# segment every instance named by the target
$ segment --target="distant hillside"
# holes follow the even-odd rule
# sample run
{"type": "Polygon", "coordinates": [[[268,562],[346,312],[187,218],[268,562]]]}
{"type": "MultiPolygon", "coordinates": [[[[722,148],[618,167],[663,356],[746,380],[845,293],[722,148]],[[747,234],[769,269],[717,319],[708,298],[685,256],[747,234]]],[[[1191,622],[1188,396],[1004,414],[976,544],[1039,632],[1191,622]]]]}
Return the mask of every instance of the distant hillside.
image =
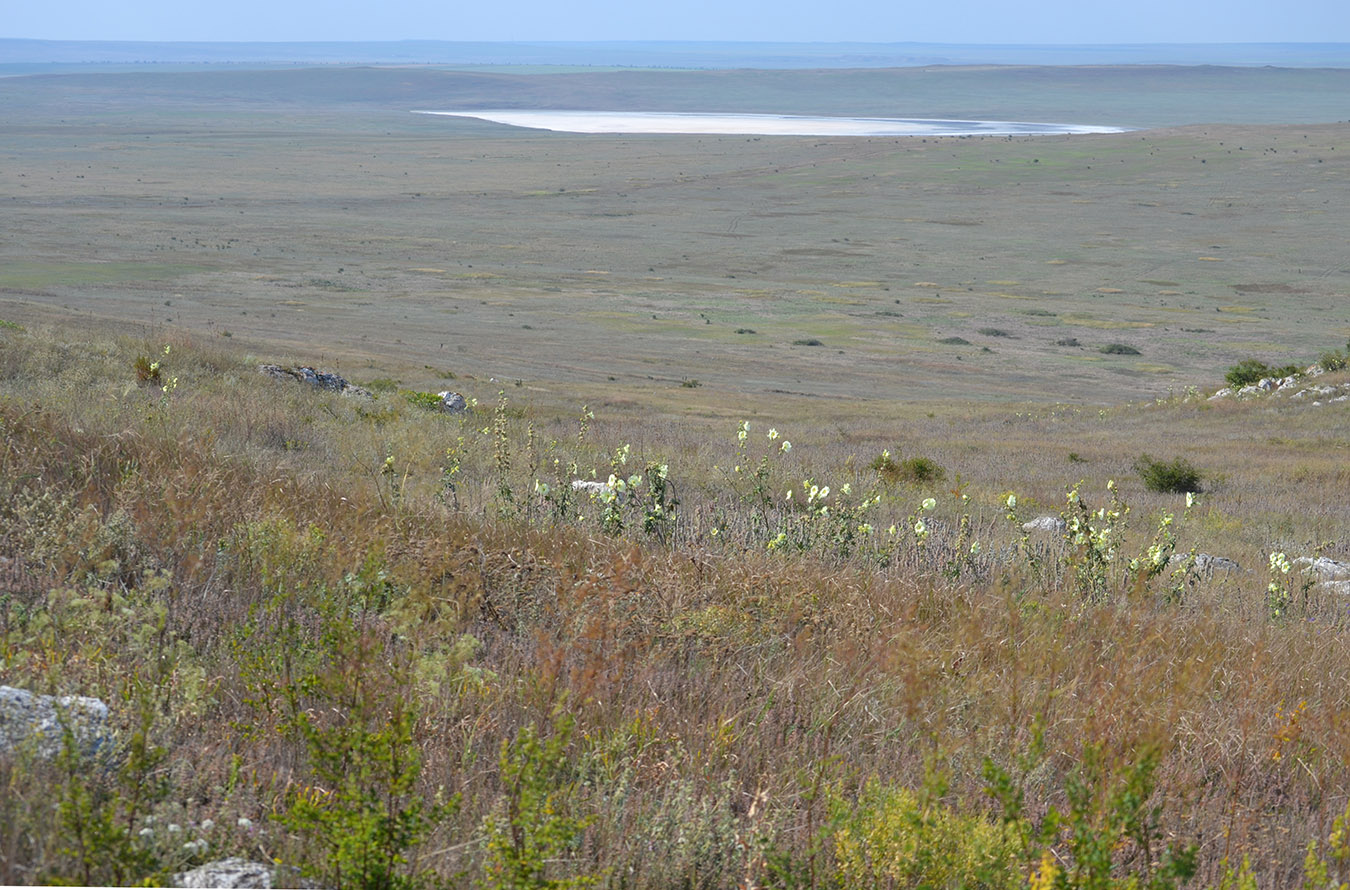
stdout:
{"type": "Polygon", "coordinates": [[[67,41],[0,39],[0,65],[236,64],[244,63],[525,65],[614,66],[664,68],[780,68],[887,67],[984,64],[1079,65],[1155,64],[1308,67],[1350,67],[1350,44],[1336,43],[1041,45],[985,45],[904,43],[811,43],[650,41],[505,43],[414,40],[386,42],[187,42],[67,41]]]}

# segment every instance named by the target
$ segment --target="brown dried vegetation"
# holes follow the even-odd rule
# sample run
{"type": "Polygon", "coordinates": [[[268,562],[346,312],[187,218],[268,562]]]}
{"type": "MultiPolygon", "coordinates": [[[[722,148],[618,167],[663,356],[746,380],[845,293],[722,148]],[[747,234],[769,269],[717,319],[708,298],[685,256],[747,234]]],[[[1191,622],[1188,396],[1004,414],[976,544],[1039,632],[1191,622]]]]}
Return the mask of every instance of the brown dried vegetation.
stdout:
{"type": "MultiPolygon", "coordinates": [[[[794,553],[765,547],[795,514],[782,505],[783,489],[813,475],[867,488],[866,462],[822,447],[818,465],[776,450],[759,493],[753,468],[764,448],[742,455],[679,428],[622,466],[614,455],[639,421],[598,419],[582,438],[566,420],[522,412],[496,428],[488,406],[462,422],[384,403],[367,405],[262,379],[230,354],[178,337],[164,371],[183,381],[172,393],[136,386],[134,356],[159,351],[159,343],[62,342],[67,335],[0,332],[0,682],[41,692],[95,695],[110,703],[120,740],[142,731],[164,754],[151,794],[133,803],[107,776],[72,777],[58,764],[0,760],[0,880],[7,884],[68,879],[131,883],[227,854],[282,861],[333,881],[333,838],[297,828],[298,799],[333,815],[349,800],[317,779],[316,750],[299,727],[378,734],[411,712],[410,748],[412,785],[378,785],[374,800],[394,811],[418,801],[447,803],[391,862],[401,882],[503,884],[510,855],[536,853],[549,880],[621,887],[839,886],[831,829],[871,778],[914,790],[945,777],[934,806],[996,820],[982,767],[988,759],[1019,777],[1028,820],[1065,806],[1065,777],[1093,750],[1120,776],[1150,750],[1162,752],[1154,794],[1161,838],[1198,847],[1198,880],[1213,886],[1248,856],[1263,887],[1298,886],[1308,841],[1325,839],[1350,794],[1350,693],[1345,598],[1308,593],[1283,620],[1271,620],[1262,571],[1188,584],[1177,602],[1142,584],[1116,584],[1106,602],[1084,602],[1052,546],[1038,569],[1019,556],[1019,532],[1001,516],[1006,491],[1052,503],[1055,466],[1031,457],[1072,445],[1099,465],[1128,466],[1136,433],[1159,421],[1151,412],[1205,414],[1192,403],[1117,409],[1114,439],[1095,416],[1005,420],[1013,443],[955,482],[971,506],[940,486],[930,537],[871,549],[820,534],[794,553]],[[607,475],[667,459],[681,499],[667,540],[643,533],[640,517],[581,500],[559,511],[531,483],[564,489],[572,473],[554,470],[553,458],[607,475]],[[187,854],[174,843],[109,871],[81,871],[69,800],[83,786],[133,834],[173,822],[210,845],[187,854]],[[533,781],[546,789],[557,842],[493,836],[491,819],[526,811],[533,781]],[[528,726],[560,744],[537,774],[509,771],[528,726]],[[982,553],[951,569],[962,508],[982,553]]],[[[1263,570],[1262,544],[1234,527],[1299,537],[1345,531],[1343,509],[1312,487],[1274,492],[1200,513],[1181,528],[1182,552],[1199,539],[1263,570]]],[[[878,538],[930,491],[890,486],[869,520],[878,538]]],[[[948,467],[967,465],[937,422],[917,447],[948,467]]],[[[1115,852],[1117,874],[1140,873],[1148,854],[1123,844],[1115,852]]],[[[1336,465],[1307,454],[1308,474],[1327,479],[1336,465]]],[[[1128,554],[1152,532],[1131,530],[1128,554]]],[[[1242,462],[1280,461],[1257,450],[1242,462]]]]}

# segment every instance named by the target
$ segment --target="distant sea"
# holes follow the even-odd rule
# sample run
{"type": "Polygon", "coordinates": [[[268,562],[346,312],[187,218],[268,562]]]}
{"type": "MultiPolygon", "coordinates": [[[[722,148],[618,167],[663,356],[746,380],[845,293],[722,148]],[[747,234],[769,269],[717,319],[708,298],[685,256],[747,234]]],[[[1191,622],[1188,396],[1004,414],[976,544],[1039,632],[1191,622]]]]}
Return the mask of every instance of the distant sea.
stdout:
{"type": "Polygon", "coordinates": [[[141,66],[258,68],[297,65],[427,65],[453,68],[491,66],[534,67],[616,67],[698,69],[762,68],[767,69],[905,67],[947,65],[1194,65],[1350,68],[1350,43],[1018,45],[984,45],[900,43],[773,43],[656,41],[487,43],[446,41],[237,43],[183,42],[59,41],[0,38],[0,73],[14,74],[80,70],[143,70],[141,66]]]}

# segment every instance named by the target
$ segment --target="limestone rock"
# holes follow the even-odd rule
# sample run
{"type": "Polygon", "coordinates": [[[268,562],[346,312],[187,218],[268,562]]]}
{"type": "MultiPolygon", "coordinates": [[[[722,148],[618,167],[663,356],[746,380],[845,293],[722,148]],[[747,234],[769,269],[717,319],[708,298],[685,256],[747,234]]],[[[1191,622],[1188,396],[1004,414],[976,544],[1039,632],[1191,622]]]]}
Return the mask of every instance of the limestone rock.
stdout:
{"type": "Polygon", "coordinates": [[[1302,568],[1316,575],[1320,581],[1335,581],[1350,580],[1350,564],[1336,561],[1325,557],[1305,557],[1295,558],[1291,563],[1296,567],[1302,568]]]}
{"type": "Polygon", "coordinates": [[[172,886],[182,888],[258,888],[269,890],[274,886],[271,866],[237,857],[233,857],[205,864],[190,871],[174,874],[172,886]]]}
{"type": "Polygon", "coordinates": [[[1226,558],[1205,553],[1197,553],[1195,566],[1196,570],[1206,575],[1211,575],[1218,571],[1227,572],[1240,571],[1241,567],[1236,561],[1226,558]]]}
{"type": "Polygon", "coordinates": [[[273,364],[265,364],[259,366],[260,373],[278,380],[292,380],[304,383],[317,388],[337,392],[346,396],[354,396],[368,399],[373,398],[369,391],[354,385],[341,376],[334,373],[319,371],[311,367],[289,368],[273,364]]]}
{"type": "Polygon", "coordinates": [[[1065,520],[1058,516],[1047,515],[1038,517],[1023,524],[1022,529],[1026,532],[1042,532],[1063,533],[1066,528],[1065,520]]]}
{"type": "Polygon", "coordinates": [[[467,411],[468,406],[465,397],[460,393],[449,391],[443,391],[438,394],[441,401],[441,408],[445,413],[454,414],[461,414],[467,411]]]}
{"type": "Polygon", "coordinates": [[[572,481],[571,486],[574,492],[584,493],[593,499],[605,501],[610,500],[611,493],[620,504],[624,501],[624,492],[615,490],[609,483],[593,480],[586,480],[578,479],[572,481]]]}
{"type": "Polygon", "coordinates": [[[5,754],[31,744],[39,757],[46,759],[55,757],[62,749],[64,727],[71,730],[78,746],[87,753],[93,753],[109,741],[108,707],[102,700],[93,697],[39,695],[14,687],[0,686],[0,754],[5,754]]]}
{"type": "MultiPolygon", "coordinates": [[[[1240,564],[1230,559],[1201,552],[1196,554],[1195,561],[1192,570],[1203,577],[1211,577],[1218,572],[1234,572],[1241,571],[1240,564]]],[[[1168,568],[1174,568],[1180,565],[1188,558],[1188,554],[1182,554],[1178,553],[1171,556],[1168,561],[1168,568]]]]}

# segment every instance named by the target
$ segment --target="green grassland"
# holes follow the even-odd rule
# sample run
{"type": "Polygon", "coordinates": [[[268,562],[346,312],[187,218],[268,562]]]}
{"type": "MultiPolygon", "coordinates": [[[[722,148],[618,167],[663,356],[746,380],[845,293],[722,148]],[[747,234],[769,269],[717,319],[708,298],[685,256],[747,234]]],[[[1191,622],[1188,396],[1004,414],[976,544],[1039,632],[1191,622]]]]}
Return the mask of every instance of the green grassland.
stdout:
{"type": "MultiPolygon", "coordinates": [[[[1350,73],[1337,71],[1023,68],[845,72],[637,72],[542,75],[390,69],[35,77],[0,82],[0,684],[107,700],[116,741],[109,756],[0,757],[0,880],[7,883],[153,884],[207,860],[240,854],[331,887],[1339,887],[1349,877],[1350,695],[1345,658],[1350,599],[1273,559],[1318,555],[1350,563],[1350,403],[1308,398],[1207,399],[1238,360],[1338,364],[1350,339],[1345,196],[1350,124],[1335,122],[1350,73]],[[1070,120],[1149,128],[1108,136],[929,139],[571,136],[409,114],[411,108],[502,104],[1070,120]],[[373,390],[371,399],[320,392],[257,374],[262,361],[315,365],[373,390]],[[1147,486],[1143,456],[1187,460],[1202,472],[1198,501],[1147,486]],[[449,388],[472,401],[461,417],[425,411],[425,394],[449,388]],[[1184,568],[1200,552],[1235,560],[1241,569],[1207,576],[1184,568]],[[575,493],[570,482],[614,477],[624,497],[575,493]],[[1023,521],[1048,514],[1070,522],[1065,532],[1023,532],[1023,521]]],[[[1306,384],[1350,385],[1343,367],[1306,384]]]]}

